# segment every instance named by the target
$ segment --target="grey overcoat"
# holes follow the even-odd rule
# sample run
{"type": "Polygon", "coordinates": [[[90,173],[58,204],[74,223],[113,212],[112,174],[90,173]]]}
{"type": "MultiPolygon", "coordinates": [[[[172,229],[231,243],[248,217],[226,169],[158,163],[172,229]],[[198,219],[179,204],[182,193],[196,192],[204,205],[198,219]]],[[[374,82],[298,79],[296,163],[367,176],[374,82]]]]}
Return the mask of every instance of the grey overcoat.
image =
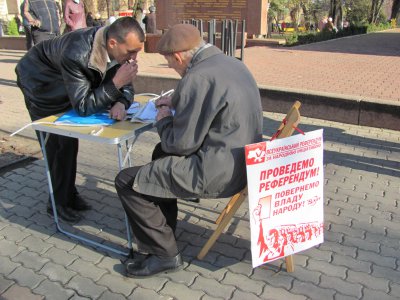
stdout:
{"type": "Polygon", "coordinates": [[[229,57],[222,53],[218,48],[211,46],[200,50],[193,58],[186,73],[179,83],[172,97],[172,103],[176,111],[175,116],[162,119],[155,124],[160,136],[163,151],[172,154],[167,157],[153,161],[142,167],[137,174],[133,186],[134,190],[143,194],[167,198],[182,198],[189,197],[212,198],[228,197],[241,190],[246,184],[244,145],[261,141],[262,135],[262,111],[259,90],[253,77],[243,63],[235,58],[229,57]]]}

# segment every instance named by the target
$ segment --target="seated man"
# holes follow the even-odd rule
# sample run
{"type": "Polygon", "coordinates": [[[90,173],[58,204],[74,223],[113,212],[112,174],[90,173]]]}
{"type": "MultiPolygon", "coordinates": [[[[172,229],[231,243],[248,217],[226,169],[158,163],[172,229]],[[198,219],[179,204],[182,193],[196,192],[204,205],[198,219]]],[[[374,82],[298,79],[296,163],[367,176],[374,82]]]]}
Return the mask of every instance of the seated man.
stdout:
{"type": "MultiPolygon", "coordinates": [[[[16,66],[17,83],[24,95],[26,105],[32,121],[45,117],[67,111],[72,108],[80,115],[85,116],[110,108],[110,117],[121,121],[125,116],[125,110],[130,106],[133,95],[132,81],[137,73],[138,67],[135,61],[138,52],[142,49],[144,41],[144,33],[139,24],[133,19],[129,17],[121,18],[109,27],[92,27],[44,41],[29,50],[16,66]]],[[[66,221],[75,222],[80,219],[79,211],[90,209],[89,205],[80,197],[75,186],[78,148],[78,139],[54,134],[50,134],[46,144],[46,150],[53,187],[55,201],[59,217],[66,221]]],[[[50,204],[47,209],[49,214],[54,213],[50,204]]]]}
{"type": "Polygon", "coordinates": [[[148,255],[137,254],[133,261],[128,261],[126,267],[128,276],[137,277],[149,276],[162,272],[177,271],[183,264],[174,235],[177,221],[177,198],[220,198],[232,196],[246,186],[244,145],[261,141],[262,135],[262,111],[259,90],[254,79],[243,63],[234,58],[226,56],[216,47],[204,43],[197,28],[188,24],[178,24],[169,29],[163,36],[158,45],[158,51],[168,60],[168,66],[180,74],[182,78],[171,98],[162,98],[157,102],[158,110],[156,126],[161,140],[153,153],[153,161],[147,165],[125,169],[118,174],[115,183],[117,191],[128,217],[140,252],[148,255]],[[176,114],[170,113],[173,108],[176,114]]]}

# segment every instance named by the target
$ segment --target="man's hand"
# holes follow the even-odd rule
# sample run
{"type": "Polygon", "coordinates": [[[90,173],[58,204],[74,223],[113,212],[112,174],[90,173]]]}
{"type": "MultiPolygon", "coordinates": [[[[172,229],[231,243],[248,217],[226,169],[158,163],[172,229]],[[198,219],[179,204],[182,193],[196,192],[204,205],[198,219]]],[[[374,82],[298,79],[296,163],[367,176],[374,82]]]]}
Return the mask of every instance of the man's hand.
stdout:
{"type": "Polygon", "coordinates": [[[120,102],[116,102],[112,108],[111,107],[110,114],[110,118],[113,119],[120,120],[124,120],[126,116],[126,114],[125,105],[120,102]]]}
{"type": "Polygon", "coordinates": [[[158,121],[166,117],[171,116],[172,116],[172,112],[171,112],[170,108],[169,108],[166,106],[161,106],[158,110],[156,118],[156,121],[158,121]]]}
{"type": "Polygon", "coordinates": [[[138,72],[138,66],[135,60],[131,62],[128,62],[123,64],[118,70],[115,75],[113,79],[113,82],[117,89],[119,89],[125,85],[127,85],[131,84],[134,79],[135,79],[138,72]]]}
{"type": "Polygon", "coordinates": [[[171,97],[172,96],[164,96],[155,101],[156,108],[158,108],[158,109],[164,106],[165,106],[171,109],[172,108],[171,97]]]}

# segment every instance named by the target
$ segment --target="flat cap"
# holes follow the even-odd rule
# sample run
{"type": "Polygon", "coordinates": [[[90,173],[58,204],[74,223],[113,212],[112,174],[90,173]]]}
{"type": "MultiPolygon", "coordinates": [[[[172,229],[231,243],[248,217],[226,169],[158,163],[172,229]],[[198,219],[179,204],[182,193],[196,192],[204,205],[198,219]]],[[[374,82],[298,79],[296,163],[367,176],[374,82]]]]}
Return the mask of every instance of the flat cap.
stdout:
{"type": "Polygon", "coordinates": [[[200,45],[201,39],[200,33],[198,29],[194,26],[189,24],[178,24],[171,27],[161,38],[157,45],[157,49],[159,53],[164,55],[190,50],[200,45]]]}

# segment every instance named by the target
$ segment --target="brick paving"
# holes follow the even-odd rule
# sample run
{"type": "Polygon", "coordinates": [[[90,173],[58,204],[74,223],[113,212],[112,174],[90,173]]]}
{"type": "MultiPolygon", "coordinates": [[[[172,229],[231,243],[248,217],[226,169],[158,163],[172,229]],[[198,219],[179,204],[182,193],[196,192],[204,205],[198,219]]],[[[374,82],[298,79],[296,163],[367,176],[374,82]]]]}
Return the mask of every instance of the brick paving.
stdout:
{"type": "MultiPolygon", "coordinates": [[[[282,259],[252,270],[251,264],[249,223],[247,207],[243,205],[231,224],[202,262],[194,258],[214,227],[213,220],[226,203],[225,199],[202,200],[200,204],[180,201],[177,238],[185,261],[184,270],[171,274],[164,274],[145,279],[126,278],[119,256],[70,239],[57,231],[51,218],[45,213],[47,193],[44,163],[40,160],[0,173],[0,299],[241,299],[398,299],[400,292],[400,179],[400,131],[345,124],[318,119],[303,118],[299,127],[305,131],[323,128],[325,144],[324,155],[324,198],[325,240],[323,244],[295,255],[295,273],[287,273],[282,259]]],[[[111,244],[126,245],[122,210],[112,182],[117,172],[116,149],[112,146],[99,147],[91,142],[82,142],[80,146],[77,185],[81,193],[94,207],[76,227],[93,236],[107,238],[111,244]]],[[[0,50],[0,104],[3,117],[0,121],[2,133],[10,133],[29,122],[21,94],[15,84],[13,68],[24,52],[0,50]]],[[[150,131],[140,136],[133,153],[134,164],[139,165],[150,161],[151,148],[158,142],[157,133],[150,131]]],[[[269,138],[274,132],[283,114],[264,112],[264,138],[269,138]]],[[[158,74],[165,71],[162,60],[156,64],[156,54],[145,54],[140,58],[146,72],[159,66],[158,74]],[[147,59],[155,62],[151,68],[145,63],[147,59]]],[[[289,52],[319,54],[310,50],[295,50],[261,49],[267,52],[285,53],[289,52]]],[[[37,147],[33,131],[28,129],[20,135],[31,142],[31,147],[37,147]]],[[[248,48],[245,53],[245,59],[256,49],[248,48]]],[[[390,56],[391,63],[398,62],[398,57],[390,56]]],[[[333,51],[330,56],[342,54],[333,51]]],[[[390,55],[385,52],[382,61],[390,55]]],[[[314,83],[313,91],[320,87],[314,83]]]]}
{"type": "MultiPolygon", "coordinates": [[[[319,94],[329,94],[366,99],[373,101],[387,101],[400,105],[400,90],[398,86],[398,79],[400,75],[400,28],[380,32],[311,44],[287,48],[273,48],[260,46],[245,48],[244,57],[244,62],[252,72],[258,84],[266,87],[311,92],[319,94]]],[[[173,70],[168,69],[164,58],[160,54],[145,53],[139,57],[139,72],[144,73],[177,76],[173,70]]]]}

